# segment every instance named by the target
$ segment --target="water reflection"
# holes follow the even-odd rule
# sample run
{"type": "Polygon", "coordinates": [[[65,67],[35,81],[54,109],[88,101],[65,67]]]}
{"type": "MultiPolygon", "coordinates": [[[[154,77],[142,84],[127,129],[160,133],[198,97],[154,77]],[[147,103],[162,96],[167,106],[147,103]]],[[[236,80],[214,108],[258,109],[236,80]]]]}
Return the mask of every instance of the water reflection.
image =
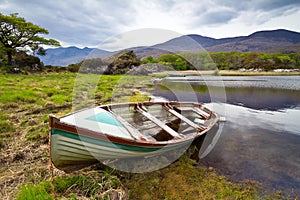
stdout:
{"type": "MultiPolygon", "coordinates": [[[[286,89],[274,88],[274,86],[266,85],[263,87],[254,87],[249,80],[249,85],[241,84],[245,87],[241,87],[238,81],[235,81],[236,87],[230,83],[230,88],[224,81],[224,87],[216,86],[213,81],[200,82],[196,82],[182,81],[178,82],[171,79],[173,81],[165,80],[160,84],[156,86],[155,95],[162,96],[170,100],[176,100],[178,96],[183,96],[188,97],[192,93],[197,92],[197,97],[200,102],[212,102],[211,96],[214,96],[213,102],[220,102],[229,103],[237,105],[242,105],[246,107],[261,110],[261,109],[272,110],[277,110],[287,108],[291,108],[300,105],[300,88],[296,91],[293,83],[292,88],[286,89]],[[223,92],[224,88],[226,94],[226,102],[223,101],[223,92]],[[269,88],[266,86],[270,86],[269,88]]],[[[300,79],[298,83],[300,87],[300,79]]],[[[262,81],[261,84],[266,81],[262,81]]]]}
{"type": "Polygon", "coordinates": [[[177,95],[183,99],[188,100],[191,93],[196,93],[199,101],[204,102],[207,107],[226,116],[227,120],[222,129],[222,133],[217,143],[210,153],[199,162],[206,165],[215,167],[218,171],[234,180],[252,179],[261,182],[269,190],[282,190],[289,193],[292,192],[300,197],[300,96],[300,77],[266,77],[262,78],[258,77],[244,77],[234,80],[234,77],[227,78],[224,82],[226,94],[226,101],[221,101],[221,93],[219,103],[211,103],[211,96],[213,93],[215,101],[221,88],[217,87],[213,80],[202,81],[193,76],[193,80],[182,78],[182,80],[175,78],[161,82],[156,88],[154,95],[163,97],[169,100],[177,100],[177,95]]]}
{"type": "Polygon", "coordinates": [[[199,85],[203,85],[218,86],[223,85],[226,87],[233,87],[235,88],[240,87],[244,87],[267,88],[284,89],[295,90],[300,90],[300,86],[299,82],[300,78],[299,76],[185,76],[183,77],[167,77],[165,80],[169,82],[181,82],[198,83],[199,85]]]}
{"type": "MultiPolygon", "coordinates": [[[[290,109],[281,112],[273,111],[256,111],[240,106],[222,104],[219,106],[227,106],[226,110],[230,112],[219,140],[216,146],[208,156],[201,160],[201,163],[209,166],[213,166],[218,169],[221,173],[227,175],[235,180],[254,179],[264,184],[268,190],[280,189],[289,192],[295,191],[299,196],[300,192],[300,133],[299,124],[295,124],[296,120],[284,120],[284,116],[288,117],[290,109]]],[[[297,115],[299,120],[300,114],[300,109],[295,109],[293,114],[297,115]]]]}

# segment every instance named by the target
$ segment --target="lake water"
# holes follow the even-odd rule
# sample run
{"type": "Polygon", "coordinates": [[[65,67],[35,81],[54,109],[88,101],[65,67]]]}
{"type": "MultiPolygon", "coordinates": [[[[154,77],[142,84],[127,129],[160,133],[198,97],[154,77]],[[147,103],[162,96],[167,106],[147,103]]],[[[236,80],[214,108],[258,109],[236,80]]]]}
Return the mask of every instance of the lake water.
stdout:
{"type": "Polygon", "coordinates": [[[227,77],[207,76],[188,76],[186,77],[171,77],[163,79],[159,84],[156,84],[153,95],[162,97],[168,100],[191,101],[197,101],[202,102],[208,107],[227,119],[222,126],[221,134],[216,144],[210,153],[204,158],[200,160],[201,164],[214,167],[220,173],[225,175],[231,179],[241,181],[247,179],[258,181],[269,191],[282,190],[287,193],[300,196],[300,76],[231,76],[227,77]]]}

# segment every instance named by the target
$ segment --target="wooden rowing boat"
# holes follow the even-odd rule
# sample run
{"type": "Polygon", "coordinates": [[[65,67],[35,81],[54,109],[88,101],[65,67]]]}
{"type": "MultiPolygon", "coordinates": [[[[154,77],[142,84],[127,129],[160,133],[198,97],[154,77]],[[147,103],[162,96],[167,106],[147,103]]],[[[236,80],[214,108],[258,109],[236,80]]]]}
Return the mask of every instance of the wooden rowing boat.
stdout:
{"type": "Polygon", "coordinates": [[[50,114],[50,151],[53,164],[58,168],[67,171],[70,169],[82,166],[86,166],[100,161],[138,157],[152,156],[171,151],[190,145],[195,139],[206,136],[208,131],[218,122],[219,116],[199,103],[189,102],[145,102],[141,103],[128,103],[104,105],[75,112],[58,118],[50,114]]]}

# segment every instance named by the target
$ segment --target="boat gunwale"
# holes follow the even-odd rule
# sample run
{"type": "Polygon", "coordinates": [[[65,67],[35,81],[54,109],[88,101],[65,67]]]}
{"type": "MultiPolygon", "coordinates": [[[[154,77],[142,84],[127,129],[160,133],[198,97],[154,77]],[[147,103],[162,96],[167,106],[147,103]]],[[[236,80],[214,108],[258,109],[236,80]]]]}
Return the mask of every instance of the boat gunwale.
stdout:
{"type": "Polygon", "coordinates": [[[109,113],[111,108],[115,108],[135,106],[140,106],[145,105],[143,106],[162,105],[179,105],[186,104],[193,105],[198,107],[205,112],[209,111],[209,119],[214,118],[214,120],[204,130],[191,135],[180,138],[174,138],[170,140],[166,141],[158,141],[137,139],[133,137],[130,139],[107,134],[102,132],[98,132],[94,131],[74,125],[59,121],[60,119],[83,111],[91,108],[82,109],[72,113],[62,116],[58,118],[53,115],[50,115],[50,127],[56,129],[66,131],[75,134],[81,135],[95,139],[103,140],[105,141],[109,141],[113,143],[131,145],[135,145],[139,144],[144,146],[164,146],[170,144],[175,144],[185,142],[188,140],[193,140],[209,131],[219,120],[219,117],[217,113],[211,111],[198,102],[182,102],[172,101],[170,102],[132,102],[126,103],[110,104],[98,106],[95,108],[101,108],[107,110],[109,113]]]}

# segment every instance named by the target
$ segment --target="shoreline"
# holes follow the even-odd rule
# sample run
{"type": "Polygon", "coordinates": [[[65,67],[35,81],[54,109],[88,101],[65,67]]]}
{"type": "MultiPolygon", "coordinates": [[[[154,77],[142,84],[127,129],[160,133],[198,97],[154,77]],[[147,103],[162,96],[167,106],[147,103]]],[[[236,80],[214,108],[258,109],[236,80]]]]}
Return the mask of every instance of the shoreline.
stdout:
{"type": "Polygon", "coordinates": [[[187,70],[183,71],[167,71],[155,74],[158,76],[160,75],[171,76],[200,76],[205,75],[224,76],[300,76],[300,71],[294,72],[284,72],[264,71],[245,71],[225,70],[216,71],[214,70],[207,70],[203,71],[197,70],[187,70]]]}

